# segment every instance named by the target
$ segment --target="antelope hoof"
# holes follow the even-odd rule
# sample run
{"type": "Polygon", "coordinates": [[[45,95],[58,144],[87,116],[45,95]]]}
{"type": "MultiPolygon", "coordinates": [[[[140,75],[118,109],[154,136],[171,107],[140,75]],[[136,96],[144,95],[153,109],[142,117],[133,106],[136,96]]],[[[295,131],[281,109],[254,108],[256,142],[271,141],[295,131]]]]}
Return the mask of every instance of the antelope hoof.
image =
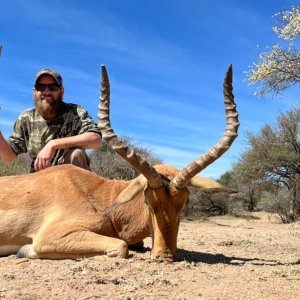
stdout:
{"type": "Polygon", "coordinates": [[[37,253],[33,250],[33,246],[32,244],[29,244],[22,246],[17,253],[17,258],[38,258],[37,255],[37,253]]]}

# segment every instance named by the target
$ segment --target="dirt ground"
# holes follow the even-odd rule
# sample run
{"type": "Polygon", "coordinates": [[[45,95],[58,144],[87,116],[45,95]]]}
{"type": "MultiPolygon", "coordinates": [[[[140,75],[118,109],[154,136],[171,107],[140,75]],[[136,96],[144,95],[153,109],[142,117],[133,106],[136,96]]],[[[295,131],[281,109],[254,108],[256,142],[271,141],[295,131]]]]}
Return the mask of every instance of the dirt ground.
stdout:
{"type": "Polygon", "coordinates": [[[243,218],[223,217],[216,217],[200,222],[185,221],[181,223],[178,239],[178,251],[179,261],[172,263],[153,261],[149,259],[151,242],[150,238],[145,240],[145,249],[140,252],[130,251],[130,258],[126,260],[103,257],[92,258],[77,260],[62,260],[58,261],[18,259],[14,256],[0,258],[0,298],[11,299],[193,299],[300,299],[300,223],[292,224],[278,224],[274,218],[270,218],[265,214],[256,213],[243,218]]]}

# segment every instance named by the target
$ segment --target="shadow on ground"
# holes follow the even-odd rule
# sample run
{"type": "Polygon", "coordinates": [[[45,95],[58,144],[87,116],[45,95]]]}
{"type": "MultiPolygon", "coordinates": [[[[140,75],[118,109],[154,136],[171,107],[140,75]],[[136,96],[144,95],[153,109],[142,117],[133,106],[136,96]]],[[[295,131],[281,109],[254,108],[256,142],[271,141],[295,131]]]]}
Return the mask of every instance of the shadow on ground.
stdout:
{"type": "MultiPolygon", "coordinates": [[[[238,257],[230,256],[226,256],[222,254],[215,254],[205,253],[190,251],[182,249],[177,249],[178,257],[178,261],[199,262],[209,264],[216,264],[239,265],[243,265],[247,263],[254,265],[268,265],[273,266],[284,265],[288,264],[275,260],[268,260],[257,257],[253,258],[238,257]]],[[[290,264],[300,264],[300,260],[290,264]]]]}

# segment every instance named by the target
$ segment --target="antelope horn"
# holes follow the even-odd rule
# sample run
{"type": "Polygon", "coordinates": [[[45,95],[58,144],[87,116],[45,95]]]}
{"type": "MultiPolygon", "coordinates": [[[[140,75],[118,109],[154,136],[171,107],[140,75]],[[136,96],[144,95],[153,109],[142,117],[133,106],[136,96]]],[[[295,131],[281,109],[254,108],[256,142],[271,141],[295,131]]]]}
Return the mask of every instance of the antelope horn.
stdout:
{"type": "Polygon", "coordinates": [[[194,176],[216,160],[224,153],[228,150],[233,142],[237,136],[238,126],[239,128],[238,114],[234,100],[234,96],[232,92],[232,65],[230,65],[225,76],[223,87],[224,100],[226,117],[226,126],[225,131],[218,143],[207,152],[189,164],[179,173],[175,177],[172,182],[175,187],[180,189],[186,186],[190,179],[194,177],[194,176]]]}
{"type": "Polygon", "coordinates": [[[163,186],[163,182],[159,174],[148,162],[144,160],[140,157],[131,149],[121,141],[119,139],[111,127],[109,115],[110,111],[110,87],[108,75],[106,69],[104,65],[101,66],[102,71],[101,92],[98,116],[98,126],[102,133],[103,137],[116,152],[126,160],[135,168],[143,174],[146,178],[151,188],[158,188],[163,186]]]}

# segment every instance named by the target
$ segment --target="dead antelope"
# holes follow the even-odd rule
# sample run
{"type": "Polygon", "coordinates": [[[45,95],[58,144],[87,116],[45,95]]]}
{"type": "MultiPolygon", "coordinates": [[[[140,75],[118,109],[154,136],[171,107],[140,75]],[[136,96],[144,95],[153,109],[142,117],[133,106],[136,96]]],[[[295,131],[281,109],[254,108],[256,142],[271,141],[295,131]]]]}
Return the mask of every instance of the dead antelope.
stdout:
{"type": "Polygon", "coordinates": [[[195,175],[221,156],[230,146],[236,137],[239,124],[232,89],[232,67],[230,66],[224,79],[224,97],[227,122],[225,131],[219,142],[206,153],[189,164],[181,171],[172,166],[162,165],[153,167],[131,150],[118,139],[110,125],[109,112],[110,91],[106,69],[102,65],[101,100],[98,117],[103,136],[112,148],[143,174],[131,181],[109,180],[86,170],[70,165],[55,166],[36,173],[18,176],[0,177],[0,256],[18,253],[17,257],[58,259],[77,258],[101,255],[126,258],[128,254],[128,245],[136,244],[151,234],[152,240],[151,259],[159,258],[173,261],[176,257],[176,245],[181,211],[189,196],[188,187],[193,187],[207,193],[213,193],[229,190],[212,180],[195,175]]]}

